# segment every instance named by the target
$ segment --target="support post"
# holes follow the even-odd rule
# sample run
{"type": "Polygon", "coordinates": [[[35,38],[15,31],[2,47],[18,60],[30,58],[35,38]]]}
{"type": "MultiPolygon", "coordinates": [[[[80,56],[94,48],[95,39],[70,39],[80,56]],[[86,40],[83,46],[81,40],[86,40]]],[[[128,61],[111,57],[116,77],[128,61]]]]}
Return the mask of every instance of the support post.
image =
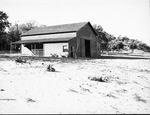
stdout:
{"type": "Polygon", "coordinates": [[[10,55],[11,53],[11,46],[12,44],[10,42],[10,55]]]}

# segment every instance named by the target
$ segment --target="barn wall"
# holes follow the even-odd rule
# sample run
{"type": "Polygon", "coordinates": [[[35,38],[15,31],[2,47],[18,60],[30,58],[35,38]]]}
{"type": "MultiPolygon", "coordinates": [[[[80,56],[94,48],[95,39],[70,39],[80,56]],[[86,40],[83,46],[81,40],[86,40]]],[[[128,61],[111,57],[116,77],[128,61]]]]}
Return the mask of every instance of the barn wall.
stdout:
{"type": "Polygon", "coordinates": [[[29,36],[25,36],[21,37],[21,40],[35,40],[40,39],[53,38],[57,38],[70,37],[75,37],[76,36],[76,32],[71,32],[73,33],[67,33],[53,34],[41,35],[29,36]]]}
{"type": "Polygon", "coordinates": [[[80,44],[80,49],[78,53],[79,56],[81,57],[85,57],[85,44],[84,43],[85,39],[90,40],[91,52],[91,57],[98,57],[97,53],[98,53],[97,49],[97,45],[96,36],[89,24],[87,24],[79,30],[77,34],[78,40],[77,39],[77,44],[80,44]]]}
{"type": "Polygon", "coordinates": [[[97,57],[100,57],[101,55],[101,44],[97,42],[97,57]]]}
{"type": "Polygon", "coordinates": [[[71,57],[71,46],[73,49],[72,53],[73,51],[73,57],[75,57],[76,50],[77,46],[76,47],[77,43],[76,45],[77,40],[76,42],[77,38],[76,37],[70,40],[69,41],[69,57],[71,57]]]}
{"type": "Polygon", "coordinates": [[[57,54],[60,58],[63,54],[63,56],[68,56],[68,52],[63,52],[63,46],[67,46],[67,50],[69,48],[69,44],[67,43],[45,43],[47,44],[43,44],[44,56],[48,56],[48,57],[52,55],[50,54],[57,54]]]}

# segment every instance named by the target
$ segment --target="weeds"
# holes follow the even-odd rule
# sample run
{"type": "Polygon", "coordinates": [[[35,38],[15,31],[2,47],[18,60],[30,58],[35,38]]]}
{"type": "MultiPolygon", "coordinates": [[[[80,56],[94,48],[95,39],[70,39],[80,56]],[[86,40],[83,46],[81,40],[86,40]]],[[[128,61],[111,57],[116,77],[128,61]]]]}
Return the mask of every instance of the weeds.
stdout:
{"type": "Polygon", "coordinates": [[[142,99],[138,94],[135,94],[135,97],[134,97],[136,101],[140,101],[146,103],[146,100],[142,99]]]}
{"type": "Polygon", "coordinates": [[[56,70],[51,66],[53,65],[48,65],[47,70],[47,71],[51,72],[55,72],[56,70]]]}
{"type": "Polygon", "coordinates": [[[105,96],[110,97],[117,99],[117,97],[110,93],[105,96]]]}
{"type": "Polygon", "coordinates": [[[36,101],[30,98],[27,98],[27,102],[36,102],[36,101]]]}
{"type": "Polygon", "coordinates": [[[16,58],[15,62],[20,63],[26,63],[27,62],[26,59],[22,59],[21,57],[17,57],[17,60],[16,58]]]}
{"type": "Polygon", "coordinates": [[[89,77],[87,78],[93,81],[104,82],[108,82],[109,80],[109,78],[107,77],[100,76],[102,77],[97,76],[99,77],[89,77]]]}
{"type": "Polygon", "coordinates": [[[4,89],[0,89],[0,91],[6,91],[4,89]]]}
{"type": "Polygon", "coordinates": [[[140,70],[140,72],[143,72],[150,73],[150,70],[145,69],[141,69],[143,70],[140,70]]]}

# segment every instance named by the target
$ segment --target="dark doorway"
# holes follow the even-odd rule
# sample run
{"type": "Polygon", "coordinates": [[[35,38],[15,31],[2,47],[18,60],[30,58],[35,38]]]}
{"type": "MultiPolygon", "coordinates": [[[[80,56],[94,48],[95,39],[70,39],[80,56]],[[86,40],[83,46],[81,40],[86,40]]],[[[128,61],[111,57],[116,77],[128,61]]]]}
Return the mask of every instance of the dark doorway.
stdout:
{"type": "Polygon", "coordinates": [[[73,59],[73,55],[74,49],[71,45],[71,50],[70,54],[71,53],[70,55],[73,59]]]}
{"type": "Polygon", "coordinates": [[[85,40],[85,57],[90,57],[91,55],[91,51],[90,48],[91,50],[90,45],[90,40],[85,40]]]}

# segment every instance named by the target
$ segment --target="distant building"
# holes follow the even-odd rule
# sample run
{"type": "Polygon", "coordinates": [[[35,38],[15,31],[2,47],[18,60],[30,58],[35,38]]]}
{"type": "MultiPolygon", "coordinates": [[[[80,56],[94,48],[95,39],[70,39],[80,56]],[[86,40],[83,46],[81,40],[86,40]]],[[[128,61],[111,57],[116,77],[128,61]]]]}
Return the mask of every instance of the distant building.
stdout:
{"type": "Polygon", "coordinates": [[[54,55],[60,57],[66,56],[69,57],[91,57],[96,58],[100,56],[100,45],[97,41],[97,35],[92,26],[90,23],[91,22],[83,22],[79,23],[67,24],[53,26],[45,27],[41,27],[35,28],[26,32],[21,35],[21,40],[16,42],[11,43],[14,44],[20,44],[21,46],[21,54],[23,54],[25,53],[23,49],[25,47],[29,49],[34,55],[46,57],[52,56],[54,55]]]}

